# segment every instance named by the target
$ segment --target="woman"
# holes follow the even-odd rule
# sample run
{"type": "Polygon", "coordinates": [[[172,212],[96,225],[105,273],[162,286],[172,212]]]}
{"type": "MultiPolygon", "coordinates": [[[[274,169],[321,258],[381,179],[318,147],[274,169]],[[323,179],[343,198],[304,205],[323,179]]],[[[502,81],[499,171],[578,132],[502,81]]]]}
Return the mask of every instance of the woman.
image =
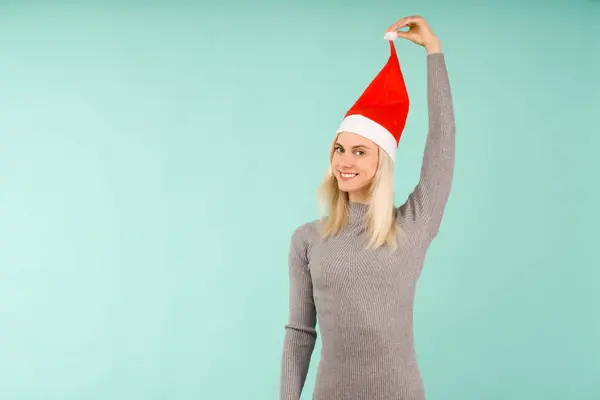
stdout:
{"type": "Polygon", "coordinates": [[[303,389],[316,339],[317,315],[322,339],[322,349],[313,400],[423,400],[425,394],[414,348],[413,327],[413,302],[416,285],[428,247],[438,232],[451,187],[454,165],[455,124],[449,81],[440,42],[422,17],[410,16],[399,20],[386,31],[392,53],[388,62],[345,117],[335,137],[328,174],[321,188],[321,194],[329,210],[328,217],[303,224],[293,232],[289,254],[290,306],[283,349],[280,396],[282,400],[298,400],[303,389]],[[394,207],[393,170],[396,147],[405,124],[409,103],[393,42],[397,37],[404,38],[424,47],[427,53],[427,78],[429,125],[419,182],[401,207],[394,207]],[[398,30],[409,26],[408,32],[398,30]]]}

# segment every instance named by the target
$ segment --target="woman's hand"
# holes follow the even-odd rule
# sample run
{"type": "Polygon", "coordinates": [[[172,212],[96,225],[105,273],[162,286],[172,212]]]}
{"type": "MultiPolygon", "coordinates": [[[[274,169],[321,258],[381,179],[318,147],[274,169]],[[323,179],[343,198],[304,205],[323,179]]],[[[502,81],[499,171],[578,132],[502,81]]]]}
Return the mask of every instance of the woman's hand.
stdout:
{"type": "Polygon", "coordinates": [[[407,39],[417,44],[422,46],[426,49],[428,54],[439,52],[441,52],[441,47],[440,42],[423,17],[416,15],[402,18],[390,26],[386,31],[396,33],[400,37],[407,39]],[[404,27],[409,27],[409,31],[400,31],[398,30],[404,27]]]}

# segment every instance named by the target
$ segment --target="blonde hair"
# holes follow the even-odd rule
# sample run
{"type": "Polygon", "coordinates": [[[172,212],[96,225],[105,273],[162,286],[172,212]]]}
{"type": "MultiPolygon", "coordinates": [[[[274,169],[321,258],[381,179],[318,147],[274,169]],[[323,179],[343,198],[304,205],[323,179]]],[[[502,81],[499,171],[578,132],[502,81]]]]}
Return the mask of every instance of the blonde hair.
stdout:
{"type": "MultiPolygon", "coordinates": [[[[379,154],[378,167],[368,189],[370,200],[367,211],[367,231],[370,237],[367,247],[376,248],[386,245],[395,250],[397,246],[397,235],[405,236],[396,221],[394,201],[394,163],[386,152],[380,149],[379,154]]],[[[347,222],[349,201],[348,193],[340,191],[330,162],[325,176],[318,189],[318,195],[322,215],[328,210],[328,217],[322,218],[321,232],[324,237],[335,235],[347,222]]],[[[333,154],[335,143],[334,139],[330,153],[330,161],[333,154]]]]}

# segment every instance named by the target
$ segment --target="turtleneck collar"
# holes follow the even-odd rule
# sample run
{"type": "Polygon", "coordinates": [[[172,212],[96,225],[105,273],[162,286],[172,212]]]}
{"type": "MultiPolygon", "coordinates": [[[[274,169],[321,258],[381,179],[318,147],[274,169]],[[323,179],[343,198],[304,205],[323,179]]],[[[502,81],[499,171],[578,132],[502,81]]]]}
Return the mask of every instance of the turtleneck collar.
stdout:
{"type": "Polygon", "coordinates": [[[349,201],[348,206],[349,221],[351,224],[358,223],[362,223],[367,215],[368,209],[368,204],[361,203],[349,201]]]}

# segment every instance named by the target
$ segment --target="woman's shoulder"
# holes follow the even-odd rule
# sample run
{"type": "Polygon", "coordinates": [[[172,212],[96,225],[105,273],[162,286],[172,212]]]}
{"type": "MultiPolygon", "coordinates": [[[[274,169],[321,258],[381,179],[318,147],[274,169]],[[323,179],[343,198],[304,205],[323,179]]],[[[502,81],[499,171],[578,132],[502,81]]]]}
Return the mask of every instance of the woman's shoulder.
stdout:
{"type": "Polygon", "coordinates": [[[305,264],[308,264],[313,249],[317,239],[319,238],[319,224],[322,219],[314,219],[300,224],[295,227],[291,235],[290,246],[290,256],[300,261],[305,264]]]}
{"type": "Polygon", "coordinates": [[[293,228],[292,235],[292,241],[309,241],[319,233],[319,227],[324,218],[319,218],[317,219],[309,220],[297,225],[293,228]]]}

